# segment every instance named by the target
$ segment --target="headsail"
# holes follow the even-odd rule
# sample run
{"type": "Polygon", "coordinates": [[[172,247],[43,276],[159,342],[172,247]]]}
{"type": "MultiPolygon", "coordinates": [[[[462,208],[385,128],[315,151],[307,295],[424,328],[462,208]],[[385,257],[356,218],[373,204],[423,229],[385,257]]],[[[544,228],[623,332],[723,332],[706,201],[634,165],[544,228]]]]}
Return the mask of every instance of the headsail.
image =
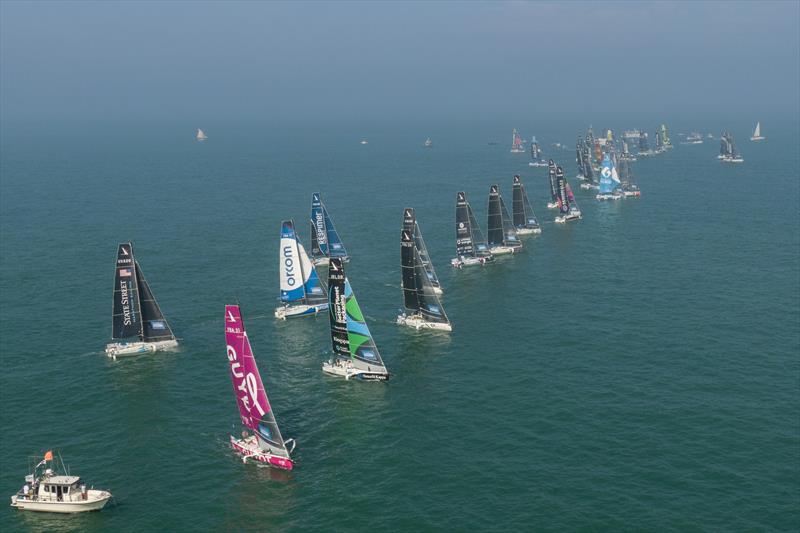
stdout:
{"type": "Polygon", "coordinates": [[[289,454],[275,419],[262,382],[243,323],[238,305],[225,305],[225,330],[229,368],[240,414],[243,425],[254,431],[262,450],[287,458],[289,454]]]}
{"type": "Polygon", "coordinates": [[[402,285],[404,296],[404,307],[411,314],[419,313],[427,321],[445,323],[449,322],[439,299],[427,275],[418,250],[415,245],[413,234],[408,229],[404,228],[401,232],[401,255],[402,285]]]}
{"type": "Polygon", "coordinates": [[[440,288],[440,282],[430,259],[426,245],[422,236],[421,231],[415,217],[415,213],[413,208],[405,208],[404,215],[403,228],[407,230],[413,235],[414,241],[422,262],[422,265],[431,284],[434,287],[440,288]]]}
{"type": "Polygon", "coordinates": [[[281,237],[279,251],[280,289],[280,300],[285,303],[296,302],[311,304],[320,303],[326,301],[327,297],[316,270],[297,237],[292,220],[283,220],[281,227],[281,237]]]}
{"type": "Polygon", "coordinates": [[[135,336],[141,336],[142,322],[140,300],[135,261],[132,248],[132,243],[119,243],[116,264],[113,298],[112,325],[112,339],[123,339],[135,336]]]}
{"type": "Polygon", "coordinates": [[[157,302],[145,278],[141,268],[137,260],[136,265],[136,275],[139,288],[140,305],[142,325],[142,340],[149,342],[153,342],[176,339],[157,302]]]}
{"type": "Polygon", "coordinates": [[[344,270],[343,261],[339,258],[331,258],[328,275],[329,311],[332,341],[334,352],[339,359],[351,359],[354,369],[379,374],[384,374],[388,373],[361,311],[344,270]]]}

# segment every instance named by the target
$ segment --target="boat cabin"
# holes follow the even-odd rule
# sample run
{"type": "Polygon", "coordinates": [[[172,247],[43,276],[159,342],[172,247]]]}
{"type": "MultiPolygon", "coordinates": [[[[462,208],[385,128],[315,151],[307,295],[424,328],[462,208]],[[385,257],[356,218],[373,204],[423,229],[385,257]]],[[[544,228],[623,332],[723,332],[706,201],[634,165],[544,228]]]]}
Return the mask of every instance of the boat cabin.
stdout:
{"type": "Polygon", "coordinates": [[[49,476],[45,475],[35,482],[26,494],[25,491],[27,484],[23,487],[22,491],[23,495],[32,499],[40,501],[65,502],[84,500],[87,498],[87,487],[78,476],[58,475],[49,476]]]}

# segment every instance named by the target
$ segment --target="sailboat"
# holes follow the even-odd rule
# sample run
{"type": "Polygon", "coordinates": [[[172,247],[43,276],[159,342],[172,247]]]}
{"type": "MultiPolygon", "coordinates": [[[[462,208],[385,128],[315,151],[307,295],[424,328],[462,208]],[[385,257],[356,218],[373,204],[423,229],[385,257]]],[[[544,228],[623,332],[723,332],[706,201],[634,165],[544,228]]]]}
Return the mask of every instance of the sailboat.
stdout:
{"type": "Polygon", "coordinates": [[[206,140],[207,138],[206,134],[204,133],[202,129],[198,129],[196,135],[196,140],[201,142],[206,140]]]}
{"type": "Polygon", "coordinates": [[[622,193],[618,190],[621,184],[615,165],[609,154],[605,154],[602,167],[598,193],[595,198],[598,200],[616,200],[623,197],[622,193]]]}
{"type": "Polygon", "coordinates": [[[731,143],[728,137],[729,136],[728,132],[722,132],[720,139],[720,151],[717,157],[718,159],[723,160],[729,157],[732,153],[732,148],[731,143]]]}
{"type": "Polygon", "coordinates": [[[558,207],[561,214],[553,220],[557,223],[565,223],[570,220],[580,219],[582,215],[569,184],[566,179],[562,167],[558,166],[556,169],[556,181],[558,189],[558,207]]]}
{"type": "Polygon", "coordinates": [[[761,135],[761,132],[760,121],[756,123],[755,129],[753,135],[750,139],[752,141],[758,141],[765,140],[765,137],[761,135]]]}
{"type": "Polygon", "coordinates": [[[654,153],[657,154],[663,153],[665,150],[663,146],[663,143],[661,135],[659,131],[656,131],[655,135],[655,139],[656,147],[654,153]]]}
{"type": "Polygon", "coordinates": [[[736,145],[732,135],[728,132],[724,135],[726,144],[726,154],[722,157],[722,161],[728,163],[743,163],[744,161],[736,145]]]}
{"type": "Polygon", "coordinates": [[[576,144],[576,162],[578,170],[577,179],[582,180],[586,180],[585,174],[583,158],[582,151],[583,142],[579,134],[576,144]]]}
{"type": "Polygon", "coordinates": [[[661,134],[662,146],[664,150],[672,149],[673,146],[669,137],[667,125],[663,124],[661,126],[661,134]]]}
{"type": "Polygon", "coordinates": [[[314,315],[328,308],[326,291],[322,285],[314,265],[309,259],[304,247],[297,237],[292,220],[284,220],[281,225],[281,230],[278,263],[280,272],[280,300],[283,304],[274,310],[276,318],[285,319],[291,317],[314,315]]]}
{"type": "Polygon", "coordinates": [[[490,252],[494,255],[512,254],[521,249],[522,245],[507,209],[500,193],[498,185],[494,184],[490,186],[488,205],[487,240],[490,252]]]}
{"type": "Polygon", "coordinates": [[[416,245],[412,229],[408,229],[405,225],[401,232],[401,260],[402,284],[405,311],[397,317],[397,324],[422,329],[432,329],[446,331],[452,331],[452,327],[447,317],[440,301],[431,283],[419,250],[416,245]]]}
{"type": "Polygon", "coordinates": [[[344,262],[339,258],[331,258],[328,274],[329,312],[333,357],[322,365],[322,370],[326,373],[348,379],[374,380],[384,381],[389,379],[389,374],[384,364],[344,271],[344,262]]]}
{"type": "Polygon", "coordinates": [[[429,137],[425,140],[424,145],[424,147],[428,147],[428,148],[433,146],[433,143],[430,137],[429,137]]]}
{"type": "Polygon", "coordinates": [[[296,445],[293,439],[284,440],[279,429],[265,391],[238,305],[225,305],[225,331],[227,359],[242,424],[255,434],[249,435],[247,431],[243,431],[241,440],[230,435],[231,447],[240,454],[243,462],[252,459],[268,465],[291,471],[294,465],[290,455],[296,445]]]}
{"type": "Polygon", "coordinates": [[[512,219],[518,235],[533,234],[537,234],[541,233],[541,228],[535,215],[524,186],[519,175],[513,176],[512,195],[512,219]]]}
{"type": "Polygon", "coordinates": [[[133,253],[132,243],[119,244],[116,262],[113,298],[112,325],[112,339],[120,341],[108,344],[105,349],[106,355],[114,359],[118,356],[130,356],[170,349],[179,345],[153,294],[133,253]]]}
{"type": "Polygon", "coordinates": [[[637,155],[642,156],[650,156],[654,154],[653,150],[649,149],[648,136],[647,132],[641,132],[639,139],[639,151],[637,155]]]}
{"type": "Polygon", "coordinates": [[[541,150],[539,144],[534,136],[531,142],[531,146],[530,150],[531,156],[531,161],[529,162],[529,166],[534,167],[546,167],[548,162],[541,158],[541,150]]]}
{"type": "Polygon", "coordinates": [[[451,260],[451,266],[458,268],[466,266],[483,265],[494,260],[492,255],[480,229],[473,211],[464,192],[460,190],[457,194],[456,211],[456,247],[457,257],[451,260]]]}
{"type": "Polygon", "coordinates": [[[634,182],[633,175],[631,169],[631,162],[626,159],[620,159],[620,172],[619,170],[621,185],[621,189],[624,197],[637,197],[642,196],[638,186],[634,182]]]}
{"type": "MultiPolygon", "coordinates": [[[[589,144],[585,145],[582,153],[584,182],[580,184],[581,189],[588,190],[597,189],[598,185],[595,176],[591,158],[589,144]]],[[[559,206],[556,199],[556,203],[555,207],[559,206]]],[[[557,196],[557,186],[556,188],[556,198],[557,196]]]]}
{"type": "Polygon", "coordinates": [[[523,153],[525,152],[522,139],[516,129],[513,129],[512,136],[512,142],[511,153],[523,153]]]}
{"type": "Polygon", "coordinates": [[[418,251],[423,269],[424,269],[433,291],[437,294],[443,293],[438,277],[433,266],[424,240],[422,236],[420,228],[416,220],[415,213],[413,208],[405,208],[404,212],[403,229],[407,230],[413,236],[415,245],[418,251]]]}
{"type": "Polygon", "coordinates": [[[558,208],[558,190],[556,180],[556,166],[553,160],[551,158],[548,162],[548,175],[550,187],[551,197],[551,201],[547,205],[547,209],[554,209],[558,208]]]}
{"type": "Polygon", "coordinates": [[[349,262],[349,257],[330,216],[325,206],[322,202],[319,191],[312,193],[311,214],[311,224],[312,260],[315,265],[327,264],[330,258],[336,257],[349,262]]]}
{"type": "Polygon", "coordinates": [[[696,144],[703,144],[703,135],[698,132],[692,132],[686,136],[686,140],[683,144],[691,145],[696,144]]]}

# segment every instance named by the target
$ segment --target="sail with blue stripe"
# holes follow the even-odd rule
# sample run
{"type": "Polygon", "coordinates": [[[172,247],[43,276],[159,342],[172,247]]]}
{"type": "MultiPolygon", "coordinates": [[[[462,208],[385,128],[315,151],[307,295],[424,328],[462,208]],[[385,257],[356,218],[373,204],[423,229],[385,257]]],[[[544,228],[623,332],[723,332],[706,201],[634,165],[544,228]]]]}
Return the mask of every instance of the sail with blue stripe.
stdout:
{"type": "Polygon", "coordinates": [[[281,227],[281,234],[279,252],[280,290],[280,300],[285,303],[297,303],[314,304],[323,302],[327,299],[324,288],[313,264],[310,260],[302,244],[297,238],[292,220],[283,220],[281,227]]]}

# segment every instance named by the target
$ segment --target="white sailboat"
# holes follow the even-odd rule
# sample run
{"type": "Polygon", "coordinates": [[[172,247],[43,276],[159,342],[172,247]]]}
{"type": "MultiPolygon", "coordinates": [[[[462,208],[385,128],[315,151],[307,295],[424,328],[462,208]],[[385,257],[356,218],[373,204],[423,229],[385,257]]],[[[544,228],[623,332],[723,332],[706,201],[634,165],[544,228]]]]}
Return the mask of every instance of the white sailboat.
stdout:
{"type": "Polygon", "coordinates": [[[198,128],[196,136],[197,141],[201,142],[206,140],[207,139],[207,135],[203,132],[203,130],[198,128]]]}
{"type": "Polygon", "coordinates": [[[765,140],[765,137],[761,135],[760,121],[756,123],[755,129],[753,135],[750,139],[752,141],[758,141],[765,140]]]}

